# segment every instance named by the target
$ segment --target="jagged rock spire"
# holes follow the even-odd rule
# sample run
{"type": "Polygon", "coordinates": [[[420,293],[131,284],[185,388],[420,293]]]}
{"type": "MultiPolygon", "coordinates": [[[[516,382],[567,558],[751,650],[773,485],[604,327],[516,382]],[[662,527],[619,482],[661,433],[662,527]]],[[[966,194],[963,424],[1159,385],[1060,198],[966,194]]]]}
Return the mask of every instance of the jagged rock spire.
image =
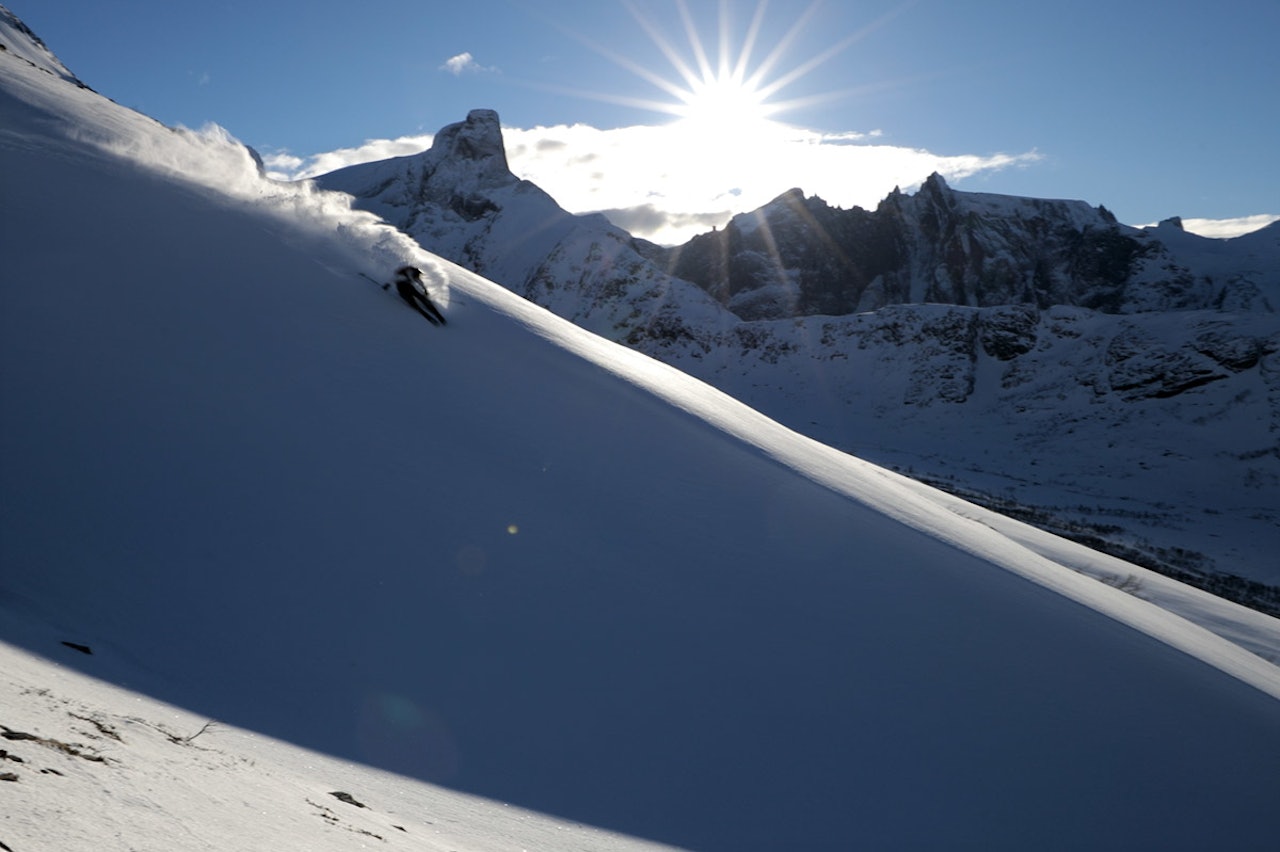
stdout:
{"type": "Polygon", "coordinates": [[[496,186],[511,182],[515,179],[508,166],[498,113],[490,109],[474,109],[469,112],[465,121],[448,125],[435,134],[430,155],[439,162],[451,162],[458,168],[464,168],[475,173],[484,186],[496,186]]]}

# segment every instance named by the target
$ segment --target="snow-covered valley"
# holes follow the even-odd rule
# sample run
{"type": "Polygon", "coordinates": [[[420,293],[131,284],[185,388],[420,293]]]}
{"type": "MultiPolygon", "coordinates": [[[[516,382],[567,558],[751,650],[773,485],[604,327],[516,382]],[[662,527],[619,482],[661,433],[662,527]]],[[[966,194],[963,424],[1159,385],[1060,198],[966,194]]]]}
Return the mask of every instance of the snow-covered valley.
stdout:
{"type": "Polygon", "coordinates": [[[0,842],[10,850],[399,849],[892,849],[1269,849],[1280,782],[1280,622],[957,500],[800,434],[690,375],[595,335],[428,251],[339,195],[265,181],[247,150],[221,132],[174,131],[84,89],[0,13],[0,241],[0,726],[0,750],[0,842]],[[371,281],[408,261],[422,268],[450,325],[436,329],[371,281]]]}

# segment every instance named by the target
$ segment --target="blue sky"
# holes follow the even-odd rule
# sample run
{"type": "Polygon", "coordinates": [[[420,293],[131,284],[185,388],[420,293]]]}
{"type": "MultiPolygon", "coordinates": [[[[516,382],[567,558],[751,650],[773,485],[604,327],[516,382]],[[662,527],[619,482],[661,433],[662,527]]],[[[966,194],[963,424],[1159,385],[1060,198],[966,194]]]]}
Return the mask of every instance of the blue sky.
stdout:
{"type": "Polygon", "coordinates": [[[871,206],[895,184],[907,189],[936,168],[959,189],[1089,201],[1109,207],[1124,222],[1143,225],[1171,215],[1215,219],[1280,213],[1280,110],[1274,105],[1280,86],[1280,2],[1005,2],[771,0],[666,0],[531,2],[524,0],[363,0],[274,0],[180,3],[164,0],[5,0],[79,77],[103,94],[169,124],[199,127],[212,121],[269,156],[280,174],[305,175],[322,167],[409,150],[477,106],[496,109],[504,120],[513,170],[545,187],[570,210],[611,209],[622,222],[677,221],[694,231],[797,186],[837,204],[871,206]],[[661,81],[684,85],[670,54],[696,72],[698,42],[714,67],[723,44],[734,61],[755,30],[746,70],[764,69],[762,83],[784,82],[764,103],[803,102],[770,118],[800,130],[781,139],[752,125],[742,131],[668,134],[677,117],[645,105],[678,103],[661,81]]]}

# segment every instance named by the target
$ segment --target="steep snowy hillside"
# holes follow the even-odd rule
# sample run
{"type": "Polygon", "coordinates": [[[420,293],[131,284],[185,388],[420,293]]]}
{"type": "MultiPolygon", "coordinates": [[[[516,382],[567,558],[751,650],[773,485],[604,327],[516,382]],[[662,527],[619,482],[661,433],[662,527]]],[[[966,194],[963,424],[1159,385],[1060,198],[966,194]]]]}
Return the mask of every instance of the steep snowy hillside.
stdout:
{"type": "Polygon", "coordinates": [[[0,642],[0,804],[0,848],[14,851],[101,852],[108,850],[299,850],[329,852],[365,848],[467,852],[509,852],[514,849],[571,849],[604,852],[653,852],[670,848],[489,801],[280,742],[112,686],[0,642]]]}
{"type": "MultiPolygon", "coordinates": [[[[4,757],[0,841],[13,850],[125,850],[156,842],[156,812],[169,817],[165,849],[252,848],[623,848],[613,833],[696,849],[982,848],[1263,849],[1273,842],[1280,729],[1280,669],[1143,598],[1077,573],[1092,556],[803,437],[683,373],[588,333],[423,249],[332,195],[261,180],[249,152],[222,134],[172,131],[17,59],[0,53],[0,184],[4,265],[0,318],[0,629],[4,666],[4,757]],[[369,281],[407,260],[423,267],[450,324],[437,329],[369,281]],[[324,753],[323,759],[254,744],[245,730],[324,753]],[[69,666],[148,697],[144,700],[63,676],[69,666]],[[551,816],[502,820],[500,802],[551,816]],[[204,748],[202,763],[168,757],[204,748]]],[[[1277,620],[1224,605],[1214,611],[1276,649],[1277,620]]]]}
{"type": "Polygon", "coordinates": [[[866,314],[751,323],[702,347],[667,347],[662,357],[789,425],[866,459],[887,465],[1070,537],[1268,612],[1280,613],[1280,461],[1275,443],[1280,432],[1280,334],[1274,314],[1183,313],[1118,316],[1063,306],[1041,311],[1027,305],[984,309],[931,305],[895,306],[866,314]]]}
{"type": "Polygon", "coordinates": [[[632,240],[598,216],[574,217],[508,170],[498,120],[493,111],[479,110],[441,131],[431,149],[419,155],[353,167],[319,179],[401,228],[422,244],[570,320],[693,374],[802,433],[1272,614],[1280,612],[1280,363],[1280,225],[1230,241],[1187,235],[1173,220],[1144,231],[1121,226],[1104,210],[1086,204],[957,192],[935,176],[915,195],[894,194],[875,211],[838,210],[796,191],[670,252],[632,240]],[[727,307],[664,269],[698,280],[727,307]],[[925,301],[991,307],[896,304],[925,301]]]}

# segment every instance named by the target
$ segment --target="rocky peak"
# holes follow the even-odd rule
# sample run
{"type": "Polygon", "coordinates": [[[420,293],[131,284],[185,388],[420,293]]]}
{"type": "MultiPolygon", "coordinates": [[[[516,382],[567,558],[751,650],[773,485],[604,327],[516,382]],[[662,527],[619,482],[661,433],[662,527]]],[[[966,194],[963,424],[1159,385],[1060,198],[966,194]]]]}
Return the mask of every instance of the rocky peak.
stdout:
{"type": "Polygon", "coordinates": [[[490,109],[474,109],[469,112],[465,121],[447,125],[438,132],[427,155],[438,165],[448,164],[450,172],[457,175],[463,172],[472,172],[480,187],[495,187],[517,182],[509,168],[498,113],[490,109]]]}
{"type": "MultiPolygon", "coordinates": [[[[773,319],[810,314],[848,314],[900,303],[929,302],[983,307],[1001,305],[1075,305],[1113,313],[1155,310],[1199,310],[1246,303],[1265,307],[1266,274],[1249,271],[1266,265],[1221,259],[1197,274],[1177,263],[1163,242],[1178,223],[1169,220],[1159,241],[1118,223],[1110,212],[1082,201],[1041,199],[957,191],[935,172],[910,196],[896,189],[873,211],[835,208],[793,189],[753,212],[735,216],[723,233],[702,236],[667,253],[668,264],[673,273],[700,286],[743,319],[773,319]]],[[[1274,256],[1270,248],[1259,247],[1259,256],[1274,256]]]]}
{"type": "Polygon", "coordinates": [[[811,201],[821,203],[818,198],[807,199],[802,188],[791,188],[780,194],[756,210],[735,215],[730,221],[725,230],[734,229],[740,232],[752,232],[760,225],[767,222],[770,228],[782,227],[783,222],[791,220],[800,212],[806,210],[811,201]]]}
{"type": "Polygon", "coordinates": [[[475,109],[470,111],[464,121],[451,124],[441,129],[434,138],[432,150],[450,159],[480,162],[492,162],[495,167],[509,172],[499,118],[496,111],[489,109],[475,109]]]}
{"type": "Polygon", "coordinates": [[[509,168],[498,113],[489,109],[475,109],[468,114],[466,120],[445,126],[434,136],[432,146],[419,154],[348,167],[318,178],[317,182],[325,188],[346,192],[362,200],[364,206],[391,221],[400,221],[407,210],[411,218],[426,217],[429,221],[441,217],[472,222],[489,217],[501,208],[500,196],[522,184],[509,168]]]}
{"type": "Polygon", "coordinates": [[[772,201],[765,206],[772,207],[778,206],[783,207],[792,207],[803,204],[806,197],[804,191],[798,187],[793,187],[778,196],[772,201]]]}
{"type": "Polygon", "coordinates": [[[953,197],[953,192],[940,173],[935,171],[926,178],[921,187],[921,192],[934,199],[939,200],[947,199],[953,197]]]}

